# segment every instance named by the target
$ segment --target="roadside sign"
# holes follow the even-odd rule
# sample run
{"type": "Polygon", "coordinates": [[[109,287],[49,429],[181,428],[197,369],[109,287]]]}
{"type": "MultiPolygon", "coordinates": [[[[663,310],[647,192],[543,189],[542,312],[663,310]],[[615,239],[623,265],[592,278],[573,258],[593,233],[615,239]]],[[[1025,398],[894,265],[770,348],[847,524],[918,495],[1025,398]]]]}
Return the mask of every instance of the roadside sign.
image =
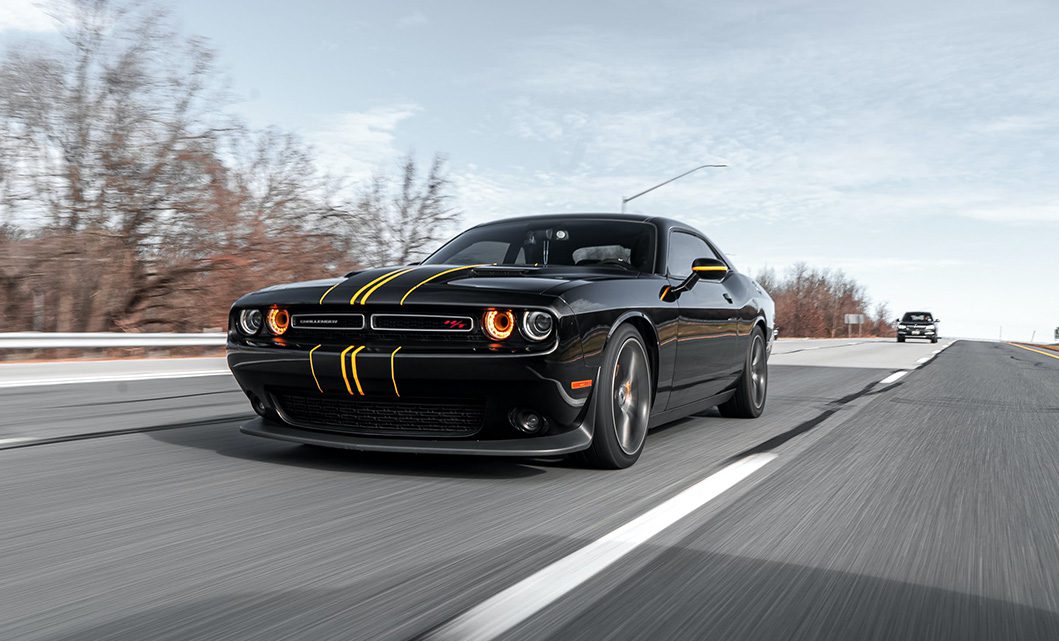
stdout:
{"type": "MultiPolygon", "coordinates": [[[[844,314],[844,323],[848,325],[855,324],[859,325],[864,324],[865,320],[865,314],[844,314]]],[[[1059,329],[1056,331],[1059,332],[1059,329]]]]}
{"type": "Polygon", "coordinates": [[[1055,340],[1059,340],[1059,327],[1057,327],[1054,334],[1055,340]]]}

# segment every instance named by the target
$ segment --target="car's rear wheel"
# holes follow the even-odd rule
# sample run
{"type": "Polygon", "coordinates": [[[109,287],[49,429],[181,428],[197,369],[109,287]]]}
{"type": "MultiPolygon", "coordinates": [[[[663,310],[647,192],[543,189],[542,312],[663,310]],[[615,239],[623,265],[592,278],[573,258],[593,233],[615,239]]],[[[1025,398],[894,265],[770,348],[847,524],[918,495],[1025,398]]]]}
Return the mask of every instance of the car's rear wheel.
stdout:
{"type": "Polygon", "coordinates": [[[751,334],[743,371],[733,397],[718,407],[722,416],[733,418],[758,418],[763,412],[767,395],[768,374],[764,335],[760,327],[756,327],[751,334]]]}
{"type": "Polygon", "coordinates": [[[595,387],[595,412],[594,431],[591,446],[584,453],[584,459],[590,466],[607,469],[619,469],[631,466],[640,456],[646,439],[653,393],[649,359],[640,334],[631,326],[623,325],[609,338],[605,351],[600,377],[595,387]]]}

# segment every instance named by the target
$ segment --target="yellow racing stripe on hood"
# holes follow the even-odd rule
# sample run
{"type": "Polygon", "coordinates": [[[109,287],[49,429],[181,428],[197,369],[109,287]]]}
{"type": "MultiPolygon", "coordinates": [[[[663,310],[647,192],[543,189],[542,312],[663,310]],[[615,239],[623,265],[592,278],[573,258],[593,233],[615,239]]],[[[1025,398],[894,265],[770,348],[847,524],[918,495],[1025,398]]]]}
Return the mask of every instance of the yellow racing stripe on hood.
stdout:
{"type": "Polygon", "coordinates": [[[332,291],[337,287],[344,282],[344,278],[343,281],[340,281],[326,290],[320,298],[319,300],[319,304],[323,304],[325,297],[332,291]]]}
{"type": "Polygon", "coordinates": [[[435,279],[448,274],[464,270],[485,266],[487,264],[478,264],[453,268],[442,271],[427,278],[410,288],[401,299],[399,304],[402,306],[410,294],[420,287],[435,279]]]}
{"type": "Polygon", "coordinates": [[[359,289],[350,299],[350,304],[356,304],[356,300],[363,292],[382,280],[403,270],[397,269],[386,273],[373,279],[359,289]]]}
{"type": "Polygon", "coordinates": [[[366,304],[368,298],[377,290],[389,282],[409,272],[413,271],[415,267],[407,268],[390,274],[373,286],[365,293],[361,299],[361,304],[366,304]]]}

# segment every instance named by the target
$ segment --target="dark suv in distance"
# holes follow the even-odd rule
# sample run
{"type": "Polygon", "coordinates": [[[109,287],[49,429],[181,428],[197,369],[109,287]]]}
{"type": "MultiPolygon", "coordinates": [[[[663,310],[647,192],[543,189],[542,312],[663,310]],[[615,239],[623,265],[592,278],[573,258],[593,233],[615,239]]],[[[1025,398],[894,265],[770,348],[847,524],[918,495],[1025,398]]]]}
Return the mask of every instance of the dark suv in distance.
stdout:
{"type": "Polygon", "coordinates": [[[906,338],[918,338],[929,339],[932,343],[936,343],[938,339],[937,325],[940,321],[928,312],[906,312],[901,319],[897,320],[897,342],[905,342],[906,338]]]}

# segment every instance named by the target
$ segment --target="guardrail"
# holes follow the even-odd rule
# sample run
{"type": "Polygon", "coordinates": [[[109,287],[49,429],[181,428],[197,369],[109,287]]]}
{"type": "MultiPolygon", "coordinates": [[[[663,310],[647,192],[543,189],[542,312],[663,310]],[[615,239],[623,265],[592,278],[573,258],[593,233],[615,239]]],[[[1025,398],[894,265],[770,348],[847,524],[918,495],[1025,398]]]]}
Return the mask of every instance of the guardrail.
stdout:
{"type": "Polygon", "coordinates": [[[226,334],[222,332],[200,333],[138,333],[80,332],[63,333],[55,332],[17,332],[13,333],[0,333],[0,350],[17,349],[53,349],[76,348],[209,346],[223,346],[226,342],[226,334]]]}

